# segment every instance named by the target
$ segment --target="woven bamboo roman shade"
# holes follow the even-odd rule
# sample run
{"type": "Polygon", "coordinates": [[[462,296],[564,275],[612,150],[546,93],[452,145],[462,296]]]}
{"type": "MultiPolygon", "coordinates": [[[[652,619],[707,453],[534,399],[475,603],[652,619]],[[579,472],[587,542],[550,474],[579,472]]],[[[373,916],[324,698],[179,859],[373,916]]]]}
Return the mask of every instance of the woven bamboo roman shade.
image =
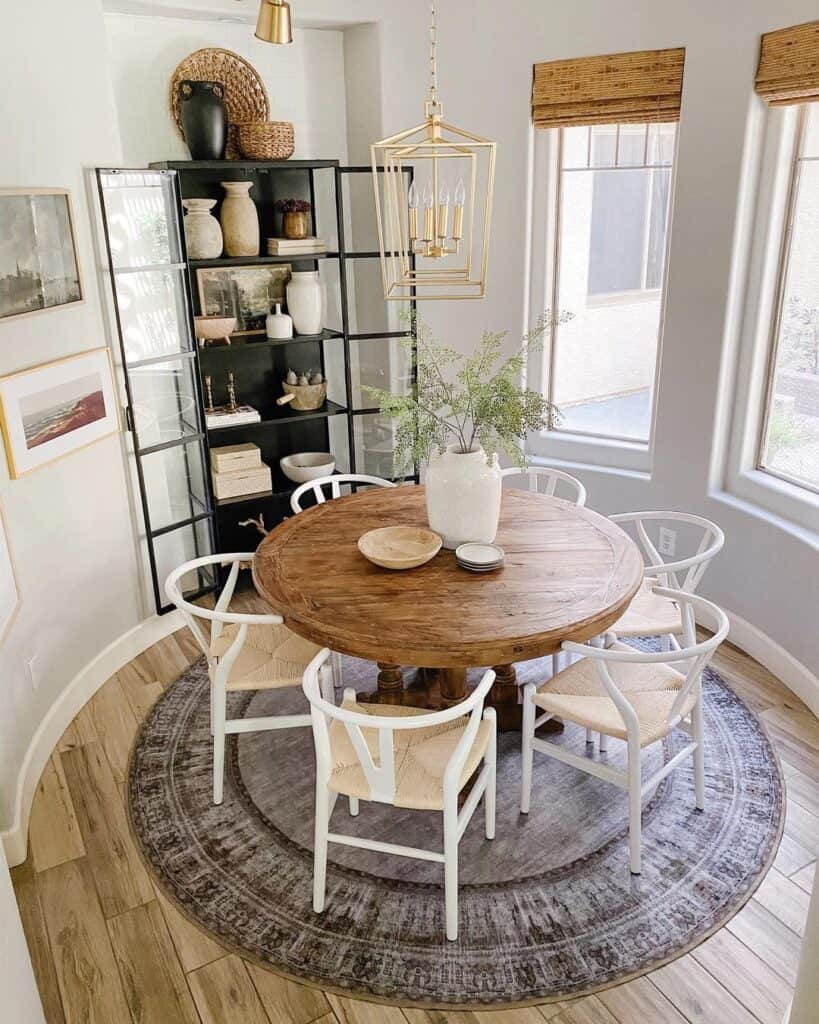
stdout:
{"type": "Polygon", "coordinates": [[[540,63],[535,65],[532,101],[533,122],[539,128],[610,123],[638,123],[679,121],[685,49],[681,48],[670,49],[634,52],[540,63]]]}
{"type": "Polygon", "coordinates": [[[819,100],[819,20],[763,34],[762,38],[760,58],[756,79],[756,92],[771,105],[786,105],[819,100]]]}

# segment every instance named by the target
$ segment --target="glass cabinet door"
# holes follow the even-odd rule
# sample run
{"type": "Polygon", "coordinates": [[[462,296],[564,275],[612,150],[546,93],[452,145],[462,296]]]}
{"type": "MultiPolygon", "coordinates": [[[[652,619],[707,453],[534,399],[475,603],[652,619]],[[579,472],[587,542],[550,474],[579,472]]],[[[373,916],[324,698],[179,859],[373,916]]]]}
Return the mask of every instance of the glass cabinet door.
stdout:
{"type": "MultiPolygon", "coordinates": [[[[146,545],[157,611],[161,614],[171,609],[164,595],[164,581],[171,569],[183,562],[215,551],[212,500],[205,429],[201,411],[200,376],[187,269],[177,174],[172,170],[129,170],[100,168],[96,171],[115,322],[118,330],[128,407],[127,419],[132,438],[142,504],[146,545]]],[[[211,570],[192,573],[184,583],[187,597],[204,593],[216,584],[211,570]]]]}

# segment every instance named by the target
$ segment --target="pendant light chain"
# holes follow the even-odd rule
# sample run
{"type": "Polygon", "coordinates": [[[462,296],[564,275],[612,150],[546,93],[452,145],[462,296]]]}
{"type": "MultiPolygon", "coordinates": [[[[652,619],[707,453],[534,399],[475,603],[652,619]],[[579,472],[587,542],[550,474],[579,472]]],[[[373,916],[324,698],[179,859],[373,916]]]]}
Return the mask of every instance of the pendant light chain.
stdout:
{"type": "Polygon", "coordinates": [[[436,7],[435,0],[431,0],[430,11],[431,9],[431,20],[429,37],[430,41],[430,88],[429,95],[431,104],[437,107],[438,101],[437,76],[437,38],[436,7]]]}

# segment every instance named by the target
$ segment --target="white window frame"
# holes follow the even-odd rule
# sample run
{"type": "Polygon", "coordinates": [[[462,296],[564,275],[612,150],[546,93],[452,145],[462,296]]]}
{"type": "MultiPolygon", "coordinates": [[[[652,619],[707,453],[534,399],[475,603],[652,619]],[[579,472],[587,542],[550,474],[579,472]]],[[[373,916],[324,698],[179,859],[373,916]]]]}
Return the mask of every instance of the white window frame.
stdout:
{"type": "MultiPolygon", "coordinates": [[[[526,448],[531,455],[574,464],[586,464],[627,471],[650,472],[654,448],[657,405],[668,287],[668,271],[675,188],[679,133],[677,131],[671,166],[670,201],[666,241],[663,288],[616,293],[628,297],[644,294],[647,298],[661,292],[660,317],[652,396],[649,437],[646,441],[592,434],[556,427],[528,437],[526,448]]],[[[562,137],[559,129],[533,130],[530,149],[531,217],[529,226],[530,248],[527,306],[531,323],[546,309],[556,310],[559,287],[559,258],[562,137]]],[[[541,349],[530,357],[527,375],[527,385],[551,398],[554,366],[556,329],[552,328],[541,349]]]]}
{"type": "Polygon", "coordinates": [[[734,395],[734,412],[726,460],[725,487],[728,493],[800,526],[816,531],[819,520],[819,494],[759,467],[767,415],[767,401],[775,352],[789,240],[790,217],[793,207],[797,149],[799,137],[800,107],[765,107],[756,113],[761,122],[757,144],[749,147],[751,158],[757,162],[756,202],[751,204],[749,264],[734,395]]]}

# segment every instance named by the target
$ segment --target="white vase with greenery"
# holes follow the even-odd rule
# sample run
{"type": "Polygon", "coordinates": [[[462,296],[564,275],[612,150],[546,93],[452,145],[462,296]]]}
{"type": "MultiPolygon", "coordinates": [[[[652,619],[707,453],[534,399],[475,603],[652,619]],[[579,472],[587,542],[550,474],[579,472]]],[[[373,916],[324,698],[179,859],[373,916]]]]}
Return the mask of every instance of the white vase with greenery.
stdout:
{"type": "MultiPolygon", "coordinates": [[[[502,451],[521,468],[526,463],[522,445],[528,433],[544,429],[559,419],[559,410],[538,393],[522,385],[528,353],[538,346],[554,320],[548,310],[511,356],[501,357],[506,332],[484,332],[475,353],[469,356],[435,342],[426,326],[413,321],[418,344],[407,338],[407,347],[414,364],[414,383],[404,395],[369,387],[364,389],[377,400],[383,413],[394,419],[394,457],[396,474],[402,475],[423,463],[427,463],[426,482],[427,511],[430,528],[442,536],[445,547],[453,548],[466,541],[493,542],[497,531],[501,504],[501,476],[498,455],[502,451]]],[[[557,322],[569,320],[572,314],[560,313],[557,322]]]]}

